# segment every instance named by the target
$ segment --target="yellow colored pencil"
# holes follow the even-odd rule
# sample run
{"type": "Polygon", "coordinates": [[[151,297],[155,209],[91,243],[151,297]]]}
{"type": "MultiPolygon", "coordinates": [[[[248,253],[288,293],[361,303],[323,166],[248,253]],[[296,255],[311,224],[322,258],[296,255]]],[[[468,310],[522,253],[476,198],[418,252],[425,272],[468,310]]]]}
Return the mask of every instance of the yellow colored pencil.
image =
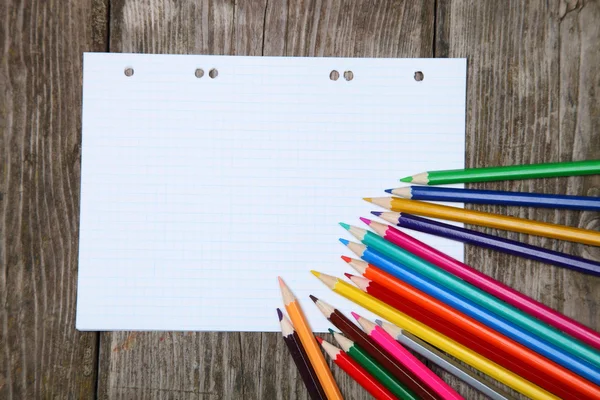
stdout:
{"type": "Polygon", "coordinates": [[[500,382],[533,399],[557,399],[559,398],[536,385],[524,379],[518,375],[506,369],[416,320],[402,313],[396,309],[355,287],[335,277],[323,274],[316,271],[310,271],[332,290],[366,309],[371,311],[401,328],[479,370],[500,382]]]}
{"type": "Polygon", "coordinates": [[[297,300],[283,280],[279,277],[279,283],[285,307],[296,331],[320,382],[326,395],[328,400],[344,400],[335,381],[311,329],[297,300]]]}
{"type": "MultiPolygon", "coordinates": [[[[390,197],[380,197],[378,198],[363,198],[365,200],[394,212],[399,212],[466,223],[505,230],[546,237],[596,246],[600,246],[600,232],[525,219],[441,205],[413,200],[390,197]]],[[[386,215],[376,214],[387,220],[396,219],[400,215],[388,215],[392,213],[381,213],[386,215]]]]}

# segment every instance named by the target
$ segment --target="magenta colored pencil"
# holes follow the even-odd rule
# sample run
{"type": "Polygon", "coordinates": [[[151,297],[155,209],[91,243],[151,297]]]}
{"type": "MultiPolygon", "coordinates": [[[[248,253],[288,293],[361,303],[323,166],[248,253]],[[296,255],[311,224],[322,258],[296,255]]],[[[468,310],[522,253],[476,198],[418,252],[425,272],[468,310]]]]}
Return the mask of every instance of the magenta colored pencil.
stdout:
{"type": "Polygon", "coordinates": [[[372,322],[352,312],[353,317],[356,319],[366,333],[392,356],[421,379],[422,382],[433,390],[444,400],[452,399],[457,400],[464,398],[460,395],[401,345],[388,333],[384,329],[372,322]]]}
{"type": "Polygon", "coordinates": [[[383,224],[361,217],[360,219],[368,225],[378,234],[388,241],[445,270],[523,311],[576,338],[595,348],[600,348],[600,334],[566,316],[492,278],[412,237],[391,226],[383,224]]]}

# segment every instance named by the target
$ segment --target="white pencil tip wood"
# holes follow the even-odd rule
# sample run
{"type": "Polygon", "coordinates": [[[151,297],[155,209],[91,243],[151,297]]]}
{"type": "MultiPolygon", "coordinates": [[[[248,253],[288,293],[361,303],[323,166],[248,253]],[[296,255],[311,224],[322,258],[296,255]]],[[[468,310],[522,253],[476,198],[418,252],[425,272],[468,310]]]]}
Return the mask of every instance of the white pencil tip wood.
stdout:
{"type": "Polygon", "coordinates": [[[295,297],[289,288],[285,283],[281,277],[278,277],[278,279],[282,296],[283,300],[283,301],[286,306],[295,300],[295,297]]]}
{"type": "Polygon", "coordinates": [[[371,198],[371,203],[375,204],[383,208],[387,209],[391,209],[391,203],[392,197],[377,197],[375,198],[371,198]]]}
{"type": "Polygon", "coordinates": [[[349,339],[337,332],[334,332],[333,335],[335,339],[342,349],[346,352],[348,352],[351,347],[352,347],[354,343],[349,339]]]}
{"type": "Polygon", "coordinates": [[[383,321],[382,320],[380,326],[389,334],[393,337],[397,338],[402,335],[402,329],[390,323],[383,321]]]}
{"type": "Polygon", "coordinates": [[[348,230],[348,232],[352,234],[354,237],[360,241],[362,241],[364,237],[366,234],[367,230],[354,226],[351,225],[348,230]]]}
{"type": "Polygon", "coordinates": [[[412,198],[412,191],[411,187],[403,187],[399,188],[396,188],[392,190],[392,194],[393,194],[399,197],[410,199],[412,198]]]}
{"type": "Polygon", "coordinates": [[[334,288],[338,280],[338,278],[325,274],[321,273],[317,271],[311,270],[311,273],[321,280],[325,285],[332,289],[334,288]]]}
{"type": "Polygon", "coordinates": [[[355,242],[348,242],[347,246],[348,248],[349,249],[359,257],[362,257],[366,249],[366,246],[363,245],[355,242]]]}
{"type": "Polygon", "coordinates": [[[412,182],[410,183],[418,184],[422,184],[424,185],[429,183],[428,174],[428,172],[423,172],[412,176],[412,182]]]}
{"type": "Polygon", "coordinates": [[[280,322],[282,334],[285,337],[290,335],[294,333],[295,330],[291,322],[285,314],[284,313],[280,322]]]}
{"type": "Polygon", "coordinates": [[[400,217],[400,213],[396,212],[383,212],[378,216],[382,219],[394,225],[397,225],[398,220],[400,217]]]}
{"type": "Polygon", "coordinates": [[[368,263],[362,260],[351,258],[348,264],[353,268],[360,274],[363,275],[366,271],[368,267],[368,263]]]}
{"type": "Polygon", "coordinates": [[[335,361],[341,350],[330,343],[324,340],[323,339],[320,343],[325,352],[328,354],[331,359],[335,361]]]}
{"type": "Polygon", "coordinates": [[[315,303],[316,305],[323,314],[327,319],[333,314],[335,309],[332,306],[325,302],[319,299],[315,303]]]}
{"type": "Polygon", "coordinates": [[[360,289],[366,292],[368,287],[369,287],[371,281],[370,280],[363,277],[355,276],[353,276],[349,279],[360,289]]]}

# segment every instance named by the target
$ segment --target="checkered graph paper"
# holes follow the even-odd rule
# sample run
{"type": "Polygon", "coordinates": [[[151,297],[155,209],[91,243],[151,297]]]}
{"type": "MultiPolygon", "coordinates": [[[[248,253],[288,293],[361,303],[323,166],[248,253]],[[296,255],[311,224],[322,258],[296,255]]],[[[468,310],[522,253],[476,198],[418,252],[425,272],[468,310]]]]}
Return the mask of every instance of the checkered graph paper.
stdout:
{"type": "MultiPolygon", "coordinates": [[[[377,207],[363,201],[362,197],[386,196],[383,189],[400,186],[398,178],[423,171],[464,167],[466,59],[369,59],[203,56],[85,53],[84,60],[81,215],[76,328],[83,330],[146,330],[279,331],[275,308],[283,306],[276,277],[282,276],[301,303],[313,330],[321,332],[331,327],[307,296],[312,294],[348,313],[352,310],[371,318],[371,314],[330,291],[308,271],[312,269],[344,278],[343,272],[354,272],[339,256],[352,255],[337,239],[352,239],[337,223],[341,221],[364,227],[358,219],[377,207]],[[416,81],[415,72],[421,72],[424,80],[416,81]]],[[[408,232],[462,261],[463,245],[430,236],[408,232]]]]}

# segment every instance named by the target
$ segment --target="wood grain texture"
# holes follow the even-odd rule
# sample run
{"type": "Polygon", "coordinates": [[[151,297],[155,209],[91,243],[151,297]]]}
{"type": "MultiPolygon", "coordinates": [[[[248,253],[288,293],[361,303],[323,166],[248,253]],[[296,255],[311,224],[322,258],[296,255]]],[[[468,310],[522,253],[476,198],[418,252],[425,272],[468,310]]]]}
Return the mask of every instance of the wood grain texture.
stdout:
{"type": "Polygon", "coordinates": [[[0,399],[72,398],[92,398],[95,391],[97,364],[97,333],[80,333],[75,330],[75,310],[79,213],[81,76],[82,51],[102,51],[106,49],[107,20],[106,2],[85,0],[29,2],[7,0],[0,2],[0,44],[2,48],[0,59],[0,382],[0,399]]]}
{"type": "MultiPolygon", "coordinates": [[[[434,2],[430,0],[415,4],[411,2],[383,1],[375,5],[370,1],[239,1],[235,2],[199,1],[166,2],[157,0],[121,0],[111,2],[110,50],[120,52],[251,55],[416,57],[432,55],[434,2]]],[[[156,398],[166,399],[307,399],[307,393],[279,333],[228,333],[114,332],[101,334],[98,393],[100,399],[156,398]]],[[[349,399],[369,399],[369,395],[338,368],[332,367],[343,394],[349,399]]],[[[304,307],[314,307],[311,300],[302,301],[304,307]]]]}
{"type": "MultiPolygon", "coordinates": [[[[600,159],[600,72],[597,67],[600,61],[600,4],[596,1],[528,1],[478,2],[455,0],[438,2],[436,24],[436,57],[468,57],[466,162],[469,167],[592,159],[600,159]]],[[[474,247],[466,246],[466,262],[510,286],[595,329],[600,331],[600,278],[587,275],[474,247]]],[[[600,176],[592,176],[476,184],[470,186],[480,188],[600,196],[600,176]]],[[[597,230],[600,226],[600,214],[591,212],[562,211],[495,206],[474,206],[475,209],[597,230]]],[[[600,260],[600,248],[478,227],[472,228],[589,258],[600,260]]],[[[477,397],[462,386],[461,393],[471,398],[477,397]]]]}

